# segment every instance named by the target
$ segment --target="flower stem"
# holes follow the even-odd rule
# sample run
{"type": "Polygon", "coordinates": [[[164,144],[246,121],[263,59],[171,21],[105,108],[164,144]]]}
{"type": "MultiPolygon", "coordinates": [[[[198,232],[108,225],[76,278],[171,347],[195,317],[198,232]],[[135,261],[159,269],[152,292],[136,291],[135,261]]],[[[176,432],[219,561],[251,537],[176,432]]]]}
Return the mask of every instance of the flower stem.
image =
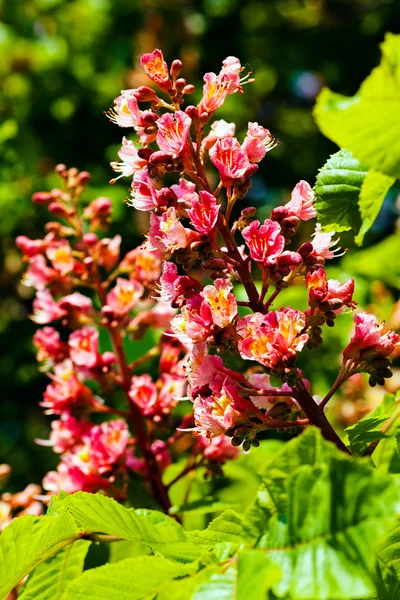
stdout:
{"type": "Polygon", "coordinates": [[[304,385],[300,377],[293,387],[294,392],[293,395],[296,399],[312,425],[316,426],[320,429],[322,434],[325,439],[332,442],[341,450],[347,454],[350,454],[350,452],[333,428],[326,417],[322,408],[316,403],[311,395],[304,385]]]}

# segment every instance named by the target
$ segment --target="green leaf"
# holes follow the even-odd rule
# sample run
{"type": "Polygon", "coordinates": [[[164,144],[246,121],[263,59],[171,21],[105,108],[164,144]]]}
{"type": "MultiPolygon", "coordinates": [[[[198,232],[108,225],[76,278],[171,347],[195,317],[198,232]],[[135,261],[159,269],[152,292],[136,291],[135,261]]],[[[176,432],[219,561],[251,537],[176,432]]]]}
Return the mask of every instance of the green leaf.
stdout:
{"type": "Polygon", "coordinates": [[[256,550],[245,550],[239,554],[238,565],[238,571],[236,593],[236,600],[265,600],[267,592],[281,580],[281,570],[272,562],[264,551],[256,550]]]}
{"type": "Polygon", "coordinates": [[[291,599],[341,600],[355,598],[369,598],[375,591],[375,551],[380,538],[385,534],[395,515],[400,512],[400,495],[399,482],[371,468],[364,461],[352,459],[340,452],[331,444],[322,440],[320,433],[312,428],[304,436],[310,448],[310,459],[314,455],[314,461],[295,461],[285,480],[279,478],[276,488],[285,487],[286,494],[280,494],[278,503],[266,507],[272,514],[268,523],[269,528],[258,544],[281,569],[283,574],[282,580],[274,587],[274,593],[281,598],[289,594],[291,599]],[[314,452],[319,443],[321,447],[320,452],[314,452]]]}
{"type": "Polygon", "coordinates": [[[224,510],[233,506],[237,507],[233,502],[229,503],[225,501],[221,501],[217,499],[212,497],[213,498],[205,498],[182,504],[172,506],[169,511],[169,515],[176,515],[186,513],[188,512],[200,514],[207,514],[224,510]]]}
{"type": "Polygon", "coordinates": [[[93,494],[82,492],[77,492],[56,505],[58,515],[66,511],[72,516],[77,525],[88,533],[101,533],[127,540],[134,540],[148,546],[155,552],[172,559],[184,562],[194,561],[204,552],[206,544],[202,547],[188,541],[188,537],[183,528],[172,518],[159,512],[145,509],[127,509],[111,498],[97,494],[93,494]]]}
{"type": "Polygon", "coordinates": [[[382,45],[382,57],[381,62],[364,81],[356,95],[350,98],[335,93],[327,89],[322,90],[318,98],[314,113],[317,123],[323,134],[342,147],[346,148],[368,167],[395,178],[400,178],[400,123],[398,116],[400,109],[400,35],[387,34],[382,45]]]}
{"type": "Polygon", "coordinates": [[[362,224],[355,240],[358,245],[362,244],[365,233],[371,228],[379,212],[387,193],[394,183],[396,179],[378,171],[373,170],[369,171],[362,184],[358,202],[359,209],[361,214],[362,224]]]}
{"type": "Polygon", "coordinates": [[[133,540],[124,540],[120,541],[116,541],[109,544],[109,562],[112,563],[118,562],[127,558],[131,558],[140,556],[151,555],[152,553],[151,549],[146,545],[140,542],[137,542],[133,540]]]}
{"type": "Polygon", "coordinates": [[[396,600],[400,595],[400,526],[396,526],[389,535],[379,546],[377,554],[377,569],[381,583],[378,594],[378,600],[396,600]]]}
{"type": "Polygon", "coordinates": [[[0,537],[0,600],[4,599],[8,594],[22,579],[26,575],[59,551],[70,544],[73,540],[79,537],[80,532],[70,515],[65,514],[60,517],[36,517],[28,515],[17,518],[5,528],[0,537]]]}
{"type": "Polygon", "coordinates": [[[237,544],[241,544],[243,540],[243,517],[232,510],[227,510],[221,515],[217,517],[211,522],[206,530],[202,531],[187,532],[188,537],[193,540],[197,541],[207,542],[211,544],[216,544],[220,542],[227,542],[237,544]]]}
{"type": "Polygon", "coordinates": [[[153,596],[166,582],[189,574],[195,571],[196,567],[183,565],[161,557],[146,556],[144,557],[130,558],[119,562],[92,569],[87,571],[70,585],[63,596],[63,600],[109,600],[113,598],[120,600],[136,600],[153,596]]]}
{"type": "Polygon", "coordinates": [[[18,597],[21,600],[60,600],[63,593],[74,579],[80,576],[83,570],[84,562],[85,557],[91,542],[83,540],[77,540],[69,545],[40,565],[36,569],[29,578],[22,592],[18,597]]]}
{"type": "Polygon", "coordinates": [[[319,221],[325,231],[343,231],[352,229],[358,233],[355,240],[358,245],[362,244],[364,236],[376,219],[386,194],[395,181],[393,178],[376,171],[370,171],[347,150],[343,149],[331,156],[319,172],[314,190],[316,195],[316,200],[315,204],[319,221]]]}
{"type": "Polygon", "coordinates": [[[211,575],[208,581],[201,584],[197,589],[192,597],[192,600],[232,600],[235,596],[236,569],[232,566],[221,573],[216,573],[211,575]]]}
{"type": "Polygon", "coordinates": [[[362,224],[358,204],[358,200],[363,182],[367,176],[368,169],[347,150],[342,149],[330,157],[323,167],[319,171],[314,189],[316,196],[315,206],[318,214],[318,219],[325,231],[334,231],[339,232],[352,229],[357,232],[362,224]]]}
{"type": "Polygon", "coordinates": [[[345,430],[348,434],[350,445],[352,452],[359,456],[363,455],[369,444],[376,441],[384,439],[390,436],[390,432],[384,433],[381,432],[382,425],[392,417],[391,428],[392,436],[397,427],[400,416],[399,401],[396,401],[395,395],[386,394],[383,399],[381,404],[370,413],[355,424],[349,427],[345,430]]]}

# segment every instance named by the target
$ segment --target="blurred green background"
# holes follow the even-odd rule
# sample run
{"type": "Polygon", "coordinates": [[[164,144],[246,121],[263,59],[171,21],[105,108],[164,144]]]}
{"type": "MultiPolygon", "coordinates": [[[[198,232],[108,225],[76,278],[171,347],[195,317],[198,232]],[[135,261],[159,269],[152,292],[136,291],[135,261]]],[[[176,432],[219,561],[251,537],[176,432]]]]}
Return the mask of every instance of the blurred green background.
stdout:
{"type": "MultiPolygon", "coordinates": [[[[141,54],[161,47],[168,62],[178,57],[184,61],[183,77],[196,84],[195,100],[201,95],[201,78],[205,71],[219,71],[222,60],[229,55],[238,56],[243,64],[255,73],[256,83],[245,88],[245,96],[230,96],[218,117],[236,121],[240,134],[245,132],[247,120],[258,121],[283,142],[261,165],[249,194],[249,201],[262,209],[263,217],[279,202],[286,202],[292,187],[302,178],[314,184],[316,173],[336,147],[319,133],[311,115],[315,97],[324,84],[343,94],[353,94],[380,57],[379,45],[386,31],[398,32],[400,23],[400,3],[393,0],[197,0],[0,0],[0,91],[0,199],[1,271],[0,333],[1,339],[0,461],[13,465],[12,491],[31,481],[40,482],[45,471],[55,466],[58,458],[48,449],[34,445],[33,437],[47,437],[49,422],[37,405],[47,381],[38,371],[31,342],[35,327],[28,319],[33,291],[18,284],[22,265],[13,240],[19,233],[33,238],[42,237],[47,216],[45,207],[31,205],[31,193],[58,185],[51,171],[58,162],[90,171],[93,176],[91,194],[111,196],[115,205],[113,231],[123,234],[125,251],[138,244],[145,225],[132,210],[123,205],[129,183],[126,179],[111,187],[107,182],[112,177],[109,162],[115,159],[124,131],[109,123],[104,114],[121,90],[147,83],[138,63],[141,54]]],[[[388,269],[387,256],[395,250],[397,188],[393,188],[362,249],[334,263],[329,276],[343,279],[355,275],[358,285],[356,298],[362,306],[376,305],[379,316],[390,320],[392,305],[400,286],[398,260],[388,269]]],[[[337,355],[346,340],[350,319],[345,317],[332,333],[323,351],[301,359],[306,374],[313,374],[317,392],[322,393],[335,378],[337,355]]],[[[303,291],[294,287],[283,301],[305,308],[303,291]]],[[[352,248],[351,235],[343,237],[341,246],[352,248]]]]}

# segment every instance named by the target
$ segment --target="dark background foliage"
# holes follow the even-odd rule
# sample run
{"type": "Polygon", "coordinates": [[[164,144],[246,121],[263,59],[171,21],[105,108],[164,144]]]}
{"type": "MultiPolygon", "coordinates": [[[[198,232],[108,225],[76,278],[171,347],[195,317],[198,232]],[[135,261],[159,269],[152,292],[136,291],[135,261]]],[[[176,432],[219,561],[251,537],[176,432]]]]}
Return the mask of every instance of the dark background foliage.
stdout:
{"type": "MultiPolygon", "coordinates": [[[[236,121],[240,134],[245,132],[248,119],[268,127],[283,143],[267,157],[255,179],[248,199],[266,215],[272,206],[286,199],[299,178],[314,183],[317,171],[336,147],[319,133],[311,114],[316,94],[324,84],[343,94],[354,94],[362,81],[379,60],[379,45],[386,31],[399,32],[400,4],[392,0],[201,0],[0,0],[0,82],[0,127],[1,287],[0,320],[1,350],[0,461],[13,465],[12,490],[32,481],[40,482],[43,473],[57,463],[51,452],[34,444],[33,437],[47,437],[48,422],[37,405],[47,379],[37,371],[31,340],[35,327],[28,319],[33,293],[18,282],[23,267],[13,241],[17,234],[41,238],[47,215],[44,208],[31,205],[31,193],[57,185],[51,170],[59,162],[93,172],[91,196],[107,195],[113,199],[115,208],[114,232],[122,233],[126,250],[138,244],[146,223],[122,202],[127,194],[128,181],[107,185],[112,173],[108,163],[116,158],[123,131],[109,123],[103,112],[110,107],[119,90],[147,83],[139,65],[139,55],[160,46],[168,61],[180,56],[184,63],[183,75],[196,85],[195,99],[201,95],[201,77],[205,71],[218,71],[222,60],[229,55],[238,56],[243,64],[255,73],[256,83],[245,88],[245,97],[230,96],[219,117],[236,121]]],[[[338,268],[332,276],[356,274],[359,286],[357,300],[366,305],[379,299],[382,313],[389,310],[398,283],[387,273],[384,256],[374,255],[382,267],[371,276],[363,250],[338,268]],[[386,284],[382,303],[382,284],[371,284],[377,278],[386,284]]],[[[314,364],[307,359],[322,390],[334,378],[335,358],[348,331],[339,331],[314,364]]],[[[367,247],[393,233],[396,225],[395,192],[392,191],[365,243],[367,247]]],[[[351,247],[351,236],[344,236],[344,245],[351,247]]]]}

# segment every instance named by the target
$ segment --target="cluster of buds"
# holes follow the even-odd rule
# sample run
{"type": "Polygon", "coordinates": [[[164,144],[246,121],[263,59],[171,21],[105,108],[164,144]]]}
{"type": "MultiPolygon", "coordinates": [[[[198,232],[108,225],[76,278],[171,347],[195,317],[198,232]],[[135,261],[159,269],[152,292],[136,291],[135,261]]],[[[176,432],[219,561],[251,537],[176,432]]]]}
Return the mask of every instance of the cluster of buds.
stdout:
{"type": "MultiPolygon", "coordinates": [[[[300,428],[313,421],[310,404],[315,405],[309,385],[295,365],[299,353],[322,343],[322,325],[333,326],[338,314],[355,308],[353,279],[342,283],[326,279],[325,261],[340,255],[334,233],[324,233],[318,223],[310,240],[293,248],[294,235],[302,222],[316,218],[313,190],[307,182],[299,181],[285,206],[277,207],[263,223],[255,219],[255,208],[244,206],[238,219],[232,219],[235,202],[243,202],[259,163],[278,143],[269,130],[252,121],[242,142],[235,137],[235,125],[221,120],[209,121],[230,94],[243,93],[243,85],[251,81],[236,57],[227,57],[219,74],[205,73],[203,94],[197,105],[183,106],[185,97],[195,90],[180,75],[182,63],[176,59],[169,68],[159,49],[140,59],[152,86],[122,91],[107,116],[117,125],[134,130],[138,139],[123,138],[118,162],[110,163],[115,172],[132,179],[129,203],[138,210],[149,213],[149,227],[144,244],[120,257],[121,237],[100,237],[98,229],[107,229],[111,218],[111,200],[98,197],[82,210],[80,199],[90,175],[59,165],[62,188],[34,195],[34,201],[43,203],[64,222],[48,224],[44,240],[16,239],[29,266],[23,281],[37,289],[32,319],[45,326],[35,337],[39,358],[51,379],[42,403],[48,413],[56,415],[49,442],[62,456],[58,471],[47,475],[43,486],[50,492],[100,489],[120,499],[125,497],[127,480],[132,470],[150,482],[155,497],[167,511],[169,502],[161,471],[170,463],[174,444],[184,436],[191,438],[188,464],[183,473],[202,465],[209,472],[217,472],[226,459],[237,456],[239,444],[246,450],[259,444],[257,434],[264,429],[300,428]],[[138,339],[149,326],[162,331],[157,345],[132,365],[127,362],[123,345],[124,337],[138,339]],[[276,308],[276,298],[293,280],[304,281],[309,308],[304,312],[287,307],[276,308]],[[179,424],[174,421],[174,408],[180,399],[191,399],[193,411],[179,424]],[[114,352],[101,352],[98,328],[107,330],[114,352]],[[158,372],[136,373],[137,368],[157,356],[159,360],[158,372]],[[118,388],[123,390],[127,404],[122,410],[112,399],[118,388]],[[91,414],[116,415],[116,419],[94,425],[91,414]],[[49,323],[59,321],[68,332],[63,338],[49,323]],[[248,297],[240,301],[235,294],[238,281],[248,297]],[[227,358],[234,354],[238,370],[228,368],[227,358]],[[166,173],[170,186],[162,184],[166,173]]],[[[371,373],[371,385],[388,376],[389,354],[399,342],[394,332],[383,333],[376,323],[361,314],[356,315],[357,332],[345,352],[346,378],[358,370],[371,373]]]]}

